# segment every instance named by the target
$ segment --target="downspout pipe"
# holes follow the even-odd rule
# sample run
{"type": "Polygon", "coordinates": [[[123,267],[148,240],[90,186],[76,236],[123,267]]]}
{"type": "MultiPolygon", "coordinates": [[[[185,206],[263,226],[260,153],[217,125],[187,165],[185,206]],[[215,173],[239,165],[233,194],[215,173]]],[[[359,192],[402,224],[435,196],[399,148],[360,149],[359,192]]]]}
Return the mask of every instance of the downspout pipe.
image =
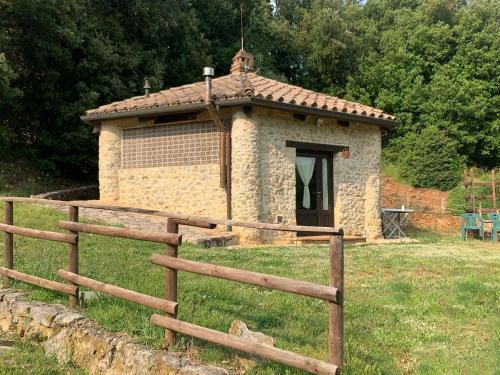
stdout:
{"type": "Polygon", "coordinates": [[[217,113],[212,99],[212,79],[214,75],[214,69],[210,67],[206,67],[203,69],[203,73],[205,80],[205,106],[211,118],[217,126],[220,135],[219,138],[219,147],[220,153],[219,157],[220,171],[220,187],[225,188],[226,186],[226,179],[225,156],[226,152],[225,137],[225,129],[221,119],[220,118],[217,113]]]}
{"type": "MultiPolygon", "coordinates": [[[[205,80],[205,106],[211,118],[217,126],[220,135],[219,139],[220,143],[220,158],[219,162],[220,166],[220,186],[226,189],[226,203],[227,201],[226,214],[227,220],[232,220],[232,205],[231,182],[231,142],[230,129],[226,129],[216,110],[212,96],[212,79],[214,75],[214,69],[210,67],[206,67],[203,69],[203,73],[205,80]]],[[[232,229],[229,225],[226,230],[231,231],[232,229]]]]}

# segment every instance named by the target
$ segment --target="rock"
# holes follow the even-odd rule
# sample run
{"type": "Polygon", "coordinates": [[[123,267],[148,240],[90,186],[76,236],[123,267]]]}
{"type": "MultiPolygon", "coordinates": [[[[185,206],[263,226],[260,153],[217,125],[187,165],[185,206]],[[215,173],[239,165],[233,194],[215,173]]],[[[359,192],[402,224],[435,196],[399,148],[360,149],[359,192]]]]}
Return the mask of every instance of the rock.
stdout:
{"type": "Polygon", "coordinates": [[[30,315],[35,322],[42,325],[46,327],[51,327],[52,322],[56,315],[60,313],[63,309],[59,306],[55,305],[40,305],[31,307],[30,315]]]}
{"type": "Polygon", "coordinates": [[[275,340],[271,337],[264,334],[260,332],[256,332],[249,330],[247,326],[244,322],[239,320],[235,320],[231,325],[229,332],[230,334],[259,343],[271,346],[274,346],[275,340]]]}
{"type": "Polygon", "coordinates": [[[10,289],[6,288],[8,289],[4,289],[0,290],[0,301],[3,301],[5,295],[11,294],[14,293],[18,292],[16,290],[10,289]]]}
{"type": "Polygon", "coordinates": [[[144,374],[151,373],[151,371],[157,361],[157,353],[150,349],[141,348],[139,345],[124,341],[117,343],[114,350],[115,354],[110,368],[107,372],[119,374],[121,373],[128,374],[144,374]]]}
{"type": "Polygon", "coordinates": [[[31,303],[26,301],[17,301],[16,303],[12,304],[12,312],[14,315],[23,316],[28,316],[31,308],[35,305],[31,303]]]}
{"type": "Polygon", "coordinates": [[[84,291],[80,292],[80,303],[83,308],[88,302],[97,300],[99,298],[100,294],[94,291],[84,291]]]}
{"type": "Polygon", "coordinates": [[[53,324],[61,326],[67,326],[71,324],[76,321],[80,320],[84,318],[84,316],[76,312],[72,311],[65,311],[65,312],[58,314],[55,318],[53,324]]]}
{"type": "MultiPolygon", "coordinates": [[[[229,330],[229,334],[246,339],[250,341],[270,346],[274,346],[275,340],[271,337],[264,334],[260,332],[256,332],[249,330],[247,326],[244,322],[239,320],[234,320],[229,330]]],[[[239,363],[245,368],[250,368],[256,365],[256,361],[258,358],[247,353],[241,352],[237,357],[239,363]]]]}
{"type": "Polygon", "coordinates": [[[6,319],[9,313],[10,307],[7,301],[4,301],[0,303],[0,319],[6,319]]]}
{"type": "Polygon", "coordinates": [[[229,375],[229,372],[221,368],[220,368],[213,366],[186,366],[180,370],[180,374],[191,375],[229,375]]]}
{"type": "Polygon", "coordinates": [[[27,293],[17,292],[11,292],[3,295],[3,299],[4,303],[6,301],[11,303],[12,302],[18,299],[27,295],[27,293]]]}
{"type": "Polygon", "coordinates": [[[56,334],[50,337],[45,341],[44,346],[44,351],[46,355],[53,356],[57,359],[59,363],[69,363],[72,358],[72,353],[71,346],[67,344],[66,338],[68,337],[68,333],[66,329],[63,329],[56,334]]]}

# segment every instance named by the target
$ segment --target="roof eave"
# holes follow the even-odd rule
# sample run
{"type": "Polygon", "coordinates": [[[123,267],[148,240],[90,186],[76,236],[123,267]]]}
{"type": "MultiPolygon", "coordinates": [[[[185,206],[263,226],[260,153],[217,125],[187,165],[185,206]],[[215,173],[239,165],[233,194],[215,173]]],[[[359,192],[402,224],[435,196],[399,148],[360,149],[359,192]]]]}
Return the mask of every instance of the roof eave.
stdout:
{"type": "Polygon", "coordinates": [[[300,105],[274,101],[252,97],[251,100],[251,104],[259,106],[284,110],[291,111],[302,114],[311,115],[316,115],[318,116],[350,121],[356,121],[381,126],[390,129],[397,127],[397,122],[394,120],[390,120],[386,119],[355,114],[351,114],[342,112],[338,112],[325,109],[305,106],[300,105]]]}
{"type": "MultiPolygon", "coordinates": [[[[394,129],[397,125],[397,121],[362,115],[339,112],[324,109],[274,101],[253,97],[241,97],[243,98],[216,100],[215,105],[221,107],[229,107],[245,105],[253,105],[262,107],[278,109],[308,115],[313,115],[350,121],[356,121],[380,126],[389,129],[394,129]]],[[[146,116],[202,110],[207,106],[205,102],[181,105],[169,107],[163,107],[107,113],[93,114],[89,114],[81,116],[81,120],[89,124],[99,121],[142,116],[146,116]]]]}
{"type": "Polygon", "coordinates": [[[80,116],[81,120],[89,124],[91,124],[96,121],[110,120],[142,116],[158,115],[170,113],[187,112],[195,111],[206,108],[206,104],[202,102],[198,103],[188,104],[169,107],[164,107],[150,108],[134,110],[115,112],[102,113],[94,114],[88,114],[80,116]]]}

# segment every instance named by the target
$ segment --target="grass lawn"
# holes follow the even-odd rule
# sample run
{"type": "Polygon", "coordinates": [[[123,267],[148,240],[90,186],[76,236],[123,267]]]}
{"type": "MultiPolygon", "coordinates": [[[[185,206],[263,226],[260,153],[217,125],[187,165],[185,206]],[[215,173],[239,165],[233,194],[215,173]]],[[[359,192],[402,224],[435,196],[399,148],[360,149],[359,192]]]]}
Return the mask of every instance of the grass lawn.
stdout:
{"type": "MultiPolygon", "coordinates": [[[[419,244],[346,246],[345,312],[346,374],[500,374],[500,245],[473,240],[462,242],[457,238],[443,237],[428,234],[421,236],[419,244]]],[[[251,329],[261,331],[276,338],[279,347],[322,359],[326,358],[327,306],[323,301],[201,276],[179,271],[179,319],[226,332],[234,319],[244,320],[251,329]]],[[[150,264],[148,258],[154,252],[164,253],[163,245],[83,234],[80,239],[80,273],[86,276],[156,296],[162,296],[164,271],[161,267],[150,264]]],[[[207,249],[184,244],[179,250],[180,257],[327,284],[327,248],[323,246],[262,247],[239,249],[207,249]]],[[[98,300],[91,301],[85,310],[86,315],[110,330],[127,332],[147,345],[160,347],[162,339],[162,330],[148,323],[153,310],[102,295],[98,300]]],[[[58,268],[66,268],[67,250],[66,245],[15,236],[14,265],[17,270],[54,279],[58,268]]],[[[57,230],[56,223],[64,215],[39,206],[15,204],[15,224],[40,229],[57,230]]],[[[231,351],[181,335],[178,350],[189,350],[191,357],[232,367],[234,360],[231,351]]],[[[261,363],[246,374],[297,374],[301,372],[272,363],[261,363]]],[[[66,303],[66,297],[17,282],[16,287],[32,290],[34,299],[66,303]]],[[[3,257],[2,241],[0,251],[3,257]]]]}

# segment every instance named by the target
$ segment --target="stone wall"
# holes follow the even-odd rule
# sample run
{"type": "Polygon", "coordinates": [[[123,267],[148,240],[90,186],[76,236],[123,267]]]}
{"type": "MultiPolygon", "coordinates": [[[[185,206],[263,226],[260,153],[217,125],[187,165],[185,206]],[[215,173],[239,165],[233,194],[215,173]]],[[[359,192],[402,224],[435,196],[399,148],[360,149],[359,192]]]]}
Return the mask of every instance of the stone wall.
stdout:
{"type": "Polygon", "coordinates": [[[86,318],[78,312],[57,304],[47,304],[27,300],[25,293],[21,293],[14,290],[0,288],[0,330],[16,334],[24,338],[43,342],[45,353],[54,356],[61,362],[70,362],[92,374],[113,375],[133,374],[138,375],[230,375],[227,371],[221,368],[213,366],[194,365],[189,359],[182,356],[178,353],[170,353],[166,351],[149,349],[135,343],[132,338],[124,334],[106,332],[103,328],[86,318]]]}
{"type": "MultiPolygon", "coordinates": [[[[278,215],[282,216],[284,224],[295,224],[295,159],[296,149],[286,147],[286,140],[315,143],[350,146],[350,158],[343,158],[339,153],[334,157],[333,164],[334,194],[334,225],[344,228],[346,234],[371,238],[381,237],[380,206],[380,177],[381,133],[379,127],[358,123],[352,123],[347,127],[339,126],[335,120],[324,119],[319,125],[316,118],[307,117],[306,122],[295,119],[291,113],[255,108],[247,116],[241,111],[233,114],[233,216],[239,219],[274,223],[278,215]]],[[[270,232],[262,232],[257,240],[269,240],[277,234],[270,232]]],[[[248,234],[254,242],[254,234],[248,234]]]]}

